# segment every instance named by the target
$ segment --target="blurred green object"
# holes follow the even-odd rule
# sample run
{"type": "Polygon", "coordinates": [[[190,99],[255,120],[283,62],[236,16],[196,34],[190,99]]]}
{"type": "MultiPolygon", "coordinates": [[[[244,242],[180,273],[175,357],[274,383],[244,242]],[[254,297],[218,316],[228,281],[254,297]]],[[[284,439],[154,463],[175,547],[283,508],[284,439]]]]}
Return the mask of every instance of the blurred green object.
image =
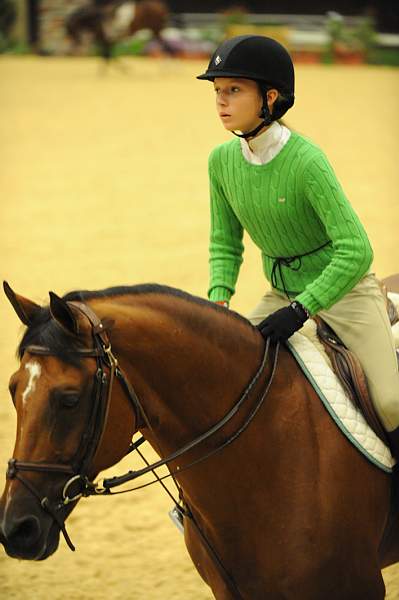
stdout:
{"type": "Polygon", "coordinates": [[[8,49],[11,44],[10,33],[13,26],[15,22],[17,16],[15,3],[11,0],[0,0],[0,52],[3,52],[8,49]]]}
{"type": "Polygon", "coordinates": [[[374,65],[379,65],[399,67],[399,49],[391,48],[375,48],[369,52],[368,63],[374,65]]]}
{"type": "Polygon", "coordinates": [[[346,40],[347,32],[345,25],[343,16],[338,13],[334,11],[330,11],[327,15],[327,21],[326,26],[327,32],[330,37],[330,42],[333,46],[333,44],[339,42],[343,42],[346,40]]]}
{"type": "Polygon", "coordinates": [[[234,6],[230,9],[228,9],[223,12],[223,23],[225,27],[232,25],[243,25],[248,23],[248,12],[245,7],[241,6],[234,6]]]}
{"type": "MultiPolygon", "coordinates": [[[[151,39],[151,35],[148,31],[144,30],[139,32],[133,36],[115,43],[112,48],[112,57],[141,55],[145,54],[146,47],[151,39]]],[[[100,49],[93,43],[92,55],[101,55],[100,49]]]]}
{"type": "Polygon", "coordinates": [[[149,40],[146,40],[135,37],[124,41],[118,42],[114,47],[112,53],[114,57],[128,55],[142,55],[149,40]]]}
{"type": "Polygon", "coordinates": [[[361,46],[367,54],[375,47],[377,40],[377,35],[375,27],[375,21],[370,17],[365,17],[361,22],[358,27],[354,30],[353,34],[354,38],[358,40],[361,46]]]}
{"type": "Polygon", "coordinates": [[[354,27],[348,27],[345,23],[344,17],[335,11],[332,11],[327,14],[327,21],[326,28],[329,35],[329,41],[323,58],[323,62],[328,63],[336,62],[357,64],[370,62],[371,53],[375,50],[377,41],[377,34],[374,20],[370,17],[365,17],[360,20],[358,25],[354,27]]]}
{"type": "MultiPolygon", "coordinates": [[[[9,54],[17,56],[21,56],[31,54],[32,50],[30,46],[27,43],[20,41],[17,42],[12,40],[9,41],[4,49],[0,49],[0,53],[9,54]]],[[[1,46],[1,40],[0,43],[1,46]]]]}
{"type": "Polygon", "coordinates": [[[205,41],[213,42],[217,46],[223,41],[224,37],[224,31],[222,27],[215,26],[211,27],[202,28],[201,33],[201,38],[205,41]]]}

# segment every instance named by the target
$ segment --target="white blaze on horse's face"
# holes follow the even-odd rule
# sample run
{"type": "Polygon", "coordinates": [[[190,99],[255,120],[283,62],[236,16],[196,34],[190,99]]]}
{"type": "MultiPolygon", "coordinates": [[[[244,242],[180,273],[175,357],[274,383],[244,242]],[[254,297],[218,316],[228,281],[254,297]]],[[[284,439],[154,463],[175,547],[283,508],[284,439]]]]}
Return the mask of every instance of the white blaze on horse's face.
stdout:
{"type": "Polygon", "coordinates": [[[29,372],[29,380],[27,386],[24,391],[22,395],[22,400],[24,405],[29,396],[33,393],[36,387],[36,380],[40,377],[41,373],[41,367],[39,363],[35,361],[31,361],[26,363],[25,367],[29,372]]]}

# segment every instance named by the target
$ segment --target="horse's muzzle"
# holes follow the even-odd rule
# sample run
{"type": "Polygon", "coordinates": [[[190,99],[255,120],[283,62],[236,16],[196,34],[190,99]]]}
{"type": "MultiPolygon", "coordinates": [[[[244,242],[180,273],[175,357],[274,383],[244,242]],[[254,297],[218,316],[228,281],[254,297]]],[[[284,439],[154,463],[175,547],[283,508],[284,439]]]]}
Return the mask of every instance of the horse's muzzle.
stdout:
{"type": "Polygon", "coordinates": [[[3,545],[6,552],[10,557],[27,560],[42,560],[48,557],[57,549],[59,542],[59,531],[58,527],[52,525],[43,527],[37,515],[31,514],[22,516],[5,518],[0,525],[0,541],[3,545]]]}

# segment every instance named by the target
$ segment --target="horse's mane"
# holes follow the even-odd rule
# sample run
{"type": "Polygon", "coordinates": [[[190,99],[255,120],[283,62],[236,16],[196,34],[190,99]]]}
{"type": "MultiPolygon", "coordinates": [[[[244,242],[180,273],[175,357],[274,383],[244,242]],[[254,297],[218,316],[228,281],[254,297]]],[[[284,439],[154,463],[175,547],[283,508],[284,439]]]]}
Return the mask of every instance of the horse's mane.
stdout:
{"type": "MultiPolygon", "coordinates": [[[[28,345],[41,345],[49,348],[53,354],[68,364],[79,366],[80,360],[78,356],[74,351],[82,347],[79,338],[67,333],[52,317],[48,306],[43,306],[37,313],[33,321],[28,327],[24,334],[17,351],[20,360],[28,345]]],[[[248,320],[233,311],[229,311],[216,304],[178,289],[158,284],[143,284],[132,286],[117,286],[95,291],[83,290],[69,292],[62,297],[66,301],[76,301],[85,302],[94,299],[103,299],[121,296],[147,295],[152,294],[172,296],[213,311],[222,312],[228,317],[247,326],[252,327],[248,320]]]]}

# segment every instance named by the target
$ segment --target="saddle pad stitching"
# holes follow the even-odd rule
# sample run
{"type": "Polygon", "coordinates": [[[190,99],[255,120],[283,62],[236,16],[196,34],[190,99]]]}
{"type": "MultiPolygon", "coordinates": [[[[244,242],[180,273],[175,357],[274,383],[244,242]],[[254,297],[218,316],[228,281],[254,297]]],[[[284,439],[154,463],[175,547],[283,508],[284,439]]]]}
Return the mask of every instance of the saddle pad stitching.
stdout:
{"type": "MultiPolygon", "coordinates": [[[[292,336],[288,342],[291,351],[309,381],[314,388],[326,409],[337,425],[353,445],[371,462],[376,466],[386,472],[391,474],[394,461],[388,448],[376,435],[368,425],[359,410],[354,407],[344,391],[340,383],[328,365],[323,356],[309,339],[297,333],[292,336]],[[322,363],[330,378],[335,379],[334,384],[337,388],[336,393],[345,399],[345,404],[350,403],[350,407],[346,406],[345,410],[349,409],[356,417],[354,418],[345,414],[345,420],[362,420],[361,425],[364,430],[362,437],[367,434],[370,443],[370,438],[376,452],[375,446],[379,447],[379,451],[380,459],[373,455],[355,435],[350,430],[337,413],[333,405],[324,392],[317,379],[321,377],[313,374],[301,355],[302,348],[302,355],[304,350],[302,346],[308,344],[307,350],[312,350],[314,359],[316,354],[319,364],[322,363]]],[[[335,401],[336,406],[339,403],[335,401]]]]}

